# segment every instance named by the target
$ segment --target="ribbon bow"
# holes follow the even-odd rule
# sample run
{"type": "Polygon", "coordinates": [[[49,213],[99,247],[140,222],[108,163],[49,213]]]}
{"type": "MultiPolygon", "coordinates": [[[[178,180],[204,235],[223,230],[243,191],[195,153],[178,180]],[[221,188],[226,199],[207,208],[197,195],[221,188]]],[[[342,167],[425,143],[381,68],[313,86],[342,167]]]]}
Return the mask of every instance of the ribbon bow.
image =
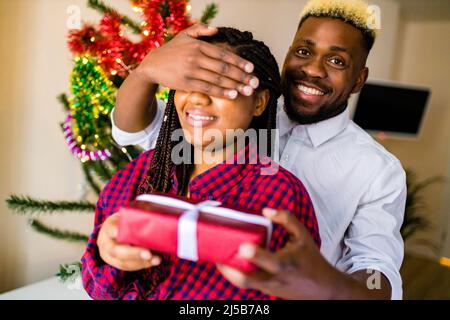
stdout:
{"type": "Polygon", "coordinates": [[[232,209],[220,207],[221,202],[209,200],[194,204],[179,199],[153,194],[145,194],[137,196],[136,200],[140,201],[144,201],[157,204],[181,209],[186,211],[180,217],[178,225],[178,234],[177,257],[193,261],[198,261],[197,228],[197,224],[200,211],[206,213],[228,218],[244,222],[265,226],[267,231],[267,238],[266,246],[269,243],[272,232],[272,222],[268,219],[264,217],[240,212],[232,209]]]}

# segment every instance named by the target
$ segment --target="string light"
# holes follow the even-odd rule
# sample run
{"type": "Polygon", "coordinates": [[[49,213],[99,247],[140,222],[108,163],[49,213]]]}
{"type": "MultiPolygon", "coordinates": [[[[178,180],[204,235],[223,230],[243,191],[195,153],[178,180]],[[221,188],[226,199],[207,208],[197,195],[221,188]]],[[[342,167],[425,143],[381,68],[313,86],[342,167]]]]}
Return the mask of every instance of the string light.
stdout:
{"type": "Polygon", "coordinates": [[[450,267],[450,258],[442,257],[441,257],[439,261],[441,265],[448,267],[450,267]]]}

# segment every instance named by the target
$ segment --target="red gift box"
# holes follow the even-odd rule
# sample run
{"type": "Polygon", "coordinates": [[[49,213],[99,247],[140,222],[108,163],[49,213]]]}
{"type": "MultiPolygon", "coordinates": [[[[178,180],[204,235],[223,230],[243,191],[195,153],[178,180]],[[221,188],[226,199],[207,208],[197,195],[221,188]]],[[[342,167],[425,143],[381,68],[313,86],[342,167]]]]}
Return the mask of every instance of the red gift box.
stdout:
{"type": "Polygon", "coordinates": [[[226,206],[216,201],[197,201],[182,197],[155,193],[142,195],[120,209],[118,226],[119,230],[117,241],[121,243],[148,248],[153,251],[177,255],[177,257],[193,261],[201,261],[225,264],[248,272],[253,271],[258,268],[247,260],[238,256],[239,246],[245,242],[267,247],[272,231],[272,224],[270,220],[255,212],[226,206]]]}

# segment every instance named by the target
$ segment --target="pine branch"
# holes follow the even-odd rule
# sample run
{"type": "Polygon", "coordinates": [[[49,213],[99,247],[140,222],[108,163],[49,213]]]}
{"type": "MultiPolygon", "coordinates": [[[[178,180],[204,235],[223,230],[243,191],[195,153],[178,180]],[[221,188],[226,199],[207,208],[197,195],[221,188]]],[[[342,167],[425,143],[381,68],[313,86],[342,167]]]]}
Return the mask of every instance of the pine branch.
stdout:
{"type": "Polygon", "coordinates": [[[86,162],[82,164],[82,168],[86,179],[89,184],[89,185],[95,192],[98,196],[100,194],[101,190],[100,186],[95,182],[93,177],[92,177],[90,165],[89,166],[88,162],[86,162]]]}
{"type": "Polygon", "coordinates": [[[100,179],[104,182],[108,182],[112,177],[113,175],[106,166],[105,167],[104,161],[93,161],[91,165],[91,167],[95,172],[100,179]]]}
{"type": "Polygon", "coordinates": [[[88,6],[105,14],[107,13],[120,15],[121,19],[121,24],[122,24],[130,28],[135,34],[139,34],[141,33],[141,29],[138,23],[137,23],[127,16],[125,15],[118,14],[116,10],[111,7],[107,6],[103,1],[99,0],[88,0],[88,6]]]}
{"type": "Polygon", "coordinates": [[[52,213],[56,211],[86,211],[93,212],[95,209],[95,205],[86,201],[50,201],[34,199],[30,197],[26,196],[21,196],[11,195],[7,200],[8,207],[18,213],[38,212],[47,213],[52,213]]]}
{"type": "Polygon", "coordinates": [[[70,111],[70,106],[67,95],[65,93],[61,93],[57,98],[63,106],[65,110],[66,111],[70,111]]]}
{"type": "Polygon", "coordinates": [[[170,14],[170,10],[169,3],[165,1],[162,5],[160,9],[160,14],[163,20],[165,21],[166,19],[170,14]]]}
{"type": "Polygon", "coordinates": [[[82,263],[80,262],[74,262],[76,263],[68,264],[60,264],[59,268],[59,272],[55,275],[62,281],[65,282],[81,274],[82,263]]]}
{"type": "Polygon", "coordinates": [[[123,156],[114,155],[114,156],[109,159],[108,159],[111,166],[115,173],[116,173],[120,170],[127,164],[131,161],[127,159],[126,160],[121,157],[123,156]]]}
{"type": "Polygon", "coordinates": [[[89,237],[86,235],[75,232],[53,228],[47,226],[36,219],[29,219],[29,223],[32,228],[36,231],[47,235],[54,238],[64,240],[76,242],[82,242],[86,243],[88,241],[89,237]]]}
{"type": "Polygon", "coordinates": [[[129,163],[141,153],[136,147],[132,146],[126,146],[126,153],[123,152],[122,148],[112,144],[113,156],[109,159],[109,163],[111,164],[112,169],[116,172],[120,170],[129,163]]]}
{"type": "Polygon", "coordinates": [[[204,11],[200,20],[202,23],[207,24],[217,15],[218,11],[218,5],[214,3],[208,4],[204,11]]]}

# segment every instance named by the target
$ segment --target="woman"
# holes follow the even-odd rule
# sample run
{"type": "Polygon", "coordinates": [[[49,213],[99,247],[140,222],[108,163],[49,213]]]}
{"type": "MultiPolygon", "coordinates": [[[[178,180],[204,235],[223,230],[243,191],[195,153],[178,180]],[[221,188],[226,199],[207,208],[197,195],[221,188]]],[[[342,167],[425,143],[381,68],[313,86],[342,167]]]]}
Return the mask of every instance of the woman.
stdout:
{"type": "MultiPolygon", "coordinates": [[[[274,129],[277,100],[280,95],[280,78],[277,64],[268,47],[262,42],[254,40],[251,33],[229,28],[219,28],[217,35],[203,39],[227,47],[255,65],[254,74],[260,81],[259,87],[252,96],[239,96],[233,100],[218,98],[195,92],[171,91],[164,115],[164,120],[155,149],[145,152],[115,175],[102,191],[96,209],[95,226],[83,258],[83,283],[88,293],[95,299],[275,299],[256,290],[240,289],[228,282],[212,263],[193,262],[166,255],[158,256],[145,249],[123,245],[116,242],[118,209],[139,194],[155,191],[187,196],[196,200],[214,199],[228,205],[259,211],[266,207],[291,211],[308,228],[317,244],[320,245],[317,223],[311,201],[301,182],[292,174],[280,167],[274,170],[268,157],[257,153],[263,147],[271,154],[272,140],[257,139],[247,142],[244,135],[234,135],[236,129],[246,133],[253,129],[274,129]],[[184,148],[181,157],[183,161],[178,163],[174,156],[178,143],[171,138],[178,130],[182,130],[184,141],[189,144],[189,148],[184,148]],[[214,140],[209,133],[214,130],[214,140]]],[[[272,251],[281,248],[288,240],[285,230],[275,225],[269,247],[272,251]]]]}

